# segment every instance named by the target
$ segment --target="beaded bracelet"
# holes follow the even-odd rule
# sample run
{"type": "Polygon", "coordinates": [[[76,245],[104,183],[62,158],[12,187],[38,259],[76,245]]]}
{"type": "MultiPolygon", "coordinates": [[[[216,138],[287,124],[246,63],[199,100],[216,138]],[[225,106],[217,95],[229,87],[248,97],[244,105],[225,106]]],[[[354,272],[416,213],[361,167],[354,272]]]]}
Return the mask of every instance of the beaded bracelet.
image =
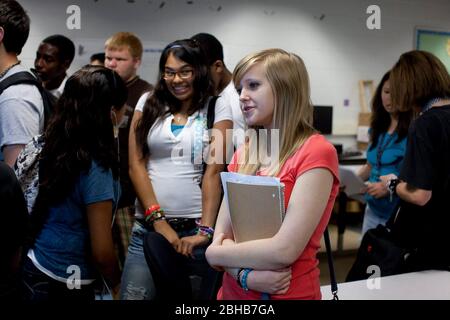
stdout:
{"type": "Polygon", "coordinates": [[[165,215],[163,210],[161,209],[158,210],[153,212],[152,213],[152,214],[145,217],[145,221],[150,224],[152,225],[155,221],[162,219],[165,219],[165,215]]]}
{"type": "Polygon", "coordinates": [[[158,210],[161,209],[160,205],[156,204],[151,206],[145,211],[145,217],[146,217],[152,214],[153,212],[158,210]]]}
{"type": "Polygon", "coordinates": [[[159,207],[161,206],[157,205],[153,205],[147,209],[145,213],[145,220],[149,225],[153,225],[154,222],[161,219],[165,219],[165,217],[164,210],[159,207]]]}
{"type": "Polygon", "coordinates": [[[214,234],[214,229],[211,227],[200,225],[197,228],[197,235],[200,235],[207,236],[209,240],[212,239],[212,238],[214,234]]]}
{"type": "Polygon", "coordinates": [[[245,268],[243,272],[242,271],[241,283],[241,287],[246,291],[250,290],[249,289],[247,285],[247,280],[248,274],[254,269],[249,268],[245,268]]]}

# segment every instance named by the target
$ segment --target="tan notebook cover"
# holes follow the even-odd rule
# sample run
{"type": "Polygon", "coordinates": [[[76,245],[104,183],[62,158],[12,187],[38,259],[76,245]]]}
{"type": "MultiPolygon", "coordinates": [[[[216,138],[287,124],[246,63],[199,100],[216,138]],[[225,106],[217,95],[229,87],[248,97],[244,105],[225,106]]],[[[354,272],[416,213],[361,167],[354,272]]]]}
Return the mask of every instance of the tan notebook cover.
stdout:
{"type": "Polygon", "coordinates": [[[259,239],[269,238],[275,235],[281,226],[285,214],[284,205],[284,186],[262,185],[249,184],[227,181],[227,189],[229,210],[234,233],[235,242],[241,242],[259,239]]]}

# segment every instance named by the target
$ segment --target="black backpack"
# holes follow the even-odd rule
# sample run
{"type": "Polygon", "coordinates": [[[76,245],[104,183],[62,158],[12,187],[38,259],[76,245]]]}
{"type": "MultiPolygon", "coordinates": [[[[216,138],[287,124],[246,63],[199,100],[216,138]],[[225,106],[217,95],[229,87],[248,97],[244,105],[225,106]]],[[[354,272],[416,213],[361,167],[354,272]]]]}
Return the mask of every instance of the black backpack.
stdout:
{"type": "Polygon", "coordinates": [[[209,101],[208,103],[207,116],[207,128],[208,130],[213,128],[215,117],[215,106],[216,102],[219,97],[220,96],[212,96],[209,101]]]}
{"type": "MultiPolygon", "coordinates": [[[[207,130],[211,130],[213,128],[215,117],[215,106],[216,102],[219,97],[220,96],[213,96],[209,99],[208,103],[207,114],[207,120],[206,124],[207,126],[207,130]]],[[[206,170],[206,164],[203,160],[203,176],[206,170]]],[[[200,185],[201,187],[201,182],[200,185]]]]}
{"type": "Polygon", "coordinates": [[[36,86],[41,94],[43,100],[44,112],[44,129],[47,125],[48,121],[54,110],[54,106],[57,99],[47,90],[42,86],[41,82],[30,73],[26,71],[22,71],[14,74],[10,76],[4,80],[0,82],[0,96],[4,90],[13,85],[22,84],[31,84],[36,86]]]}

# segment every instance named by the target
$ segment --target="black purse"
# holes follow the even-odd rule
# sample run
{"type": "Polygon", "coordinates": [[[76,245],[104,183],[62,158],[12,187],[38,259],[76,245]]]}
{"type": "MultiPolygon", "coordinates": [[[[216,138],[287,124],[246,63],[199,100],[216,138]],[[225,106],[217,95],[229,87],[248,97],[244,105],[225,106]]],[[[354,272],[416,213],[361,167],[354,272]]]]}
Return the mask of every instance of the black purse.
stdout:
{"type": "Polygon", "coordinates": [[[414,211],[414,206],[401,201],[397,210],[384,225],[379,225],[375,228],[367,231],[364,235],[357,253],[356,259],[347,276],[345,281],[353,281],[367,279],[372,276],[386,276],[410,272],[433,269],[450,271],[450,256],[447,249],[448,238],[443,228],[445,221],[429,212],[427,216],[428,221],[417,219],[418,212],[414,211]],[[412,233],[416,233],[414,242],[411,237],[412,233]],[[411,220],[416,221],[411,224],[411,220]]]}
{"type": "Polygon", "coordinates": [[[408,272],[410,267],[408,263],[415,250],[400,246],[394,242],[392,235],[391,229],[385,226],[380,224],[376,228],[368,230],[363,236],[360,247],[357,253],[357,257],[346,278],[346,282],[366,279],[373,275],[373,272],[379,270],[379,276],[388,276],[408,272]]]}

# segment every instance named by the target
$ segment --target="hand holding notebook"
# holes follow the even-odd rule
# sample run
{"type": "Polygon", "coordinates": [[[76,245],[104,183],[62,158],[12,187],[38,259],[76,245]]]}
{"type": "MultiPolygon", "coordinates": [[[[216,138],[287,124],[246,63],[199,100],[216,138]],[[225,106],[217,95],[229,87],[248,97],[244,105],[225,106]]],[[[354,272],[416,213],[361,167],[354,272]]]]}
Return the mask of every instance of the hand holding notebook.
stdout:
{"type": "Polygon", "coordinates": [[[237,243],[252,240],[267,238],[274,236],[278,231],[281,226],[285,214],[284,201],[284,185],[280,182],[278,178],[261,176],[251,176],[228,172],[222,172],[221,177],[225,195],[225,201],[228,206],[235,240],[237,243]]]}

